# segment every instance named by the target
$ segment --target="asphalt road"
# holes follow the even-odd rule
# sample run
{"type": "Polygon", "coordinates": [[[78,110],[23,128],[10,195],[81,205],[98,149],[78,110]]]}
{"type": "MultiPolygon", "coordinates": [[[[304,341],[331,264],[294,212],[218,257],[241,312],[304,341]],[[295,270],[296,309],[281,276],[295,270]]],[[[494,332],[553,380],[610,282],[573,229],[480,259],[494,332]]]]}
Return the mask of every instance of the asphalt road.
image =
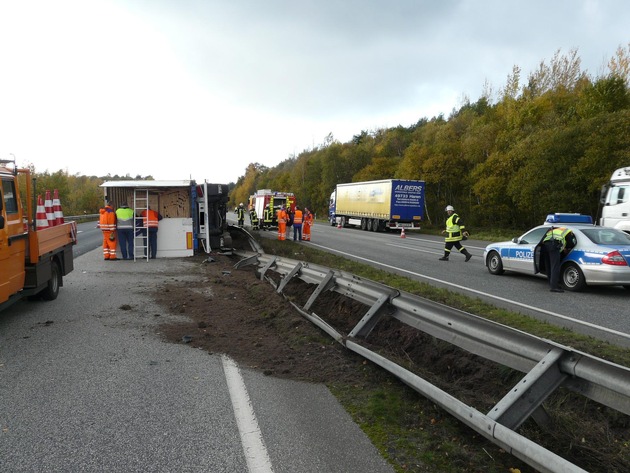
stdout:
{"type": "Polygon", "coordinates": [[[55,302],[21,301],[0,314],[0,471],[7,472],[269,472],[389,472],[393,471],[324,386],[276,379],[240,369],[221,356],[162,341],[155,332],[158,321],[170,317],[154,304],[148,291],[171,277],[193,277],[182,260],[166,259],[137,262],[104,262],[99,248],[82,254],[75,261],[75,270],[64,278],[64,286],[55,302]]]}
{"type": "MultiPolygon", "coordinates": [[[[494,305],[532,316],[545,321],[624,346],[630,346],[630,311],[628,307],[630,292],[622,287],[591,287],[581,293],[549,293],[547,279],[507,273],[499,276],[489,274],[483,262],[483,252],[488,241],[468,240],[464,245],[474,256],[468,263],[464,263],[464,256],[453,252],[448,262],[437,261],[443,254],[444,243],[442,238],[417,232],[407,232],[404,240],[398,233],[375,233],[353,228],[340,229],[318,221],[312,228],[312,241],[306,244],[389,271],[486,301],[494,305]]],[[[275,237],[271,231],[266,236],[275,237]]],[[[228,214],[228,221],[234,217],[228,214]]]]}

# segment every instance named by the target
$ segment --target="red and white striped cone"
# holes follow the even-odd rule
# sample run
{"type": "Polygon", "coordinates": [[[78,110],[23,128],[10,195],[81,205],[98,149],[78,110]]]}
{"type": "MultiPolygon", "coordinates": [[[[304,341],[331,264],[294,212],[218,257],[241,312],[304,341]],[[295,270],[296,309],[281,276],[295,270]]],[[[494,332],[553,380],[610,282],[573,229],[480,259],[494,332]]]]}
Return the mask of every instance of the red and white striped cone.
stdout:
{"type": "Polygon", "coordinates": [[[55,225],[55,220],[52,201],[50,191],[46,189],[45,205],[45,209],[46,215],[48,222],[48,226],[50,226],[51,227],[55,225]]]}
{"type": "Polygon", "coordinates": [[[45,208],[44,201],[41,195],[38,195],[38,200],[36,214],[36,230],[42,230],[48,228],[49,226],[45,208]]]}
{"type": "Polygon", "coordinates": [[[400,237],[402,238],[406,238],[405,231],[405,230],[406,229],[402,228],[400,237]]]}
{"type": "Polygon", "coordinates": [[[60,202],[58,191],[56,188],[53,192],[53,209],[55,221],[55,225],[60,225],[64,223],[64,218],[62,208],[60,202]]]}

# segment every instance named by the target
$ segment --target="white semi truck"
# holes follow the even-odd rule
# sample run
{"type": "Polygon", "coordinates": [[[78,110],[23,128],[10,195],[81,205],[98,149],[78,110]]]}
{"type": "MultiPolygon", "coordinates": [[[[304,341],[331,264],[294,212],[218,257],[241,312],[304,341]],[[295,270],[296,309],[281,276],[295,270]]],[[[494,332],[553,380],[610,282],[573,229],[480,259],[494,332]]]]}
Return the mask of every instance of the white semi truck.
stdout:
{"type": "Polygon", "coordinates": [[[624,167],[614,171],[608,183],[602,187],[600,202],[603,205],[599,225],[613,227],[630,234],[630,167],[624,167]]]}

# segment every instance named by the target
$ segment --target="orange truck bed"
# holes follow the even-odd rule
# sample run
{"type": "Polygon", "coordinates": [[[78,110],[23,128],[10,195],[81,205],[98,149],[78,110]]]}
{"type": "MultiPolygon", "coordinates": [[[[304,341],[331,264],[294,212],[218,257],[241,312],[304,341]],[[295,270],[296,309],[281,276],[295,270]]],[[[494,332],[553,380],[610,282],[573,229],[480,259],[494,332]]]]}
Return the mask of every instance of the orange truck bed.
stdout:
{"type": "Polygon", "coordinates": [[[29,242],[29,256],[31,265],[37,263],[41,257],[46,255],[68,244],[76,243],[77,233],[76,222],[69,222],[63,224],[36,231],[30,233],[29,242]]]}

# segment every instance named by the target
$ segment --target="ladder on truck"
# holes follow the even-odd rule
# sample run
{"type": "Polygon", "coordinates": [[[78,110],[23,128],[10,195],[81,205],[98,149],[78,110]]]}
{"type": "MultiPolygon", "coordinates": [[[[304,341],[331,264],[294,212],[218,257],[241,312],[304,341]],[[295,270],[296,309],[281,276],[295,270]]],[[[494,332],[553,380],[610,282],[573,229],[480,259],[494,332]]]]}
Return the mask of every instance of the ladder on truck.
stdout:
{"type": "MultiPolygon", "coordinates": [[[[144,225],[145,218],[138,218],[134,217],[134,261],[141,259],[149,260],[148,235],[148,229],[144,225]],[[138,221],[142,222],[138,227],[138,221]]],[[[134,212],[135,216],[141,216],[143,211],[148,217],[149,201],[149,193],[148,189],[134,189],[134,212]]]]}

